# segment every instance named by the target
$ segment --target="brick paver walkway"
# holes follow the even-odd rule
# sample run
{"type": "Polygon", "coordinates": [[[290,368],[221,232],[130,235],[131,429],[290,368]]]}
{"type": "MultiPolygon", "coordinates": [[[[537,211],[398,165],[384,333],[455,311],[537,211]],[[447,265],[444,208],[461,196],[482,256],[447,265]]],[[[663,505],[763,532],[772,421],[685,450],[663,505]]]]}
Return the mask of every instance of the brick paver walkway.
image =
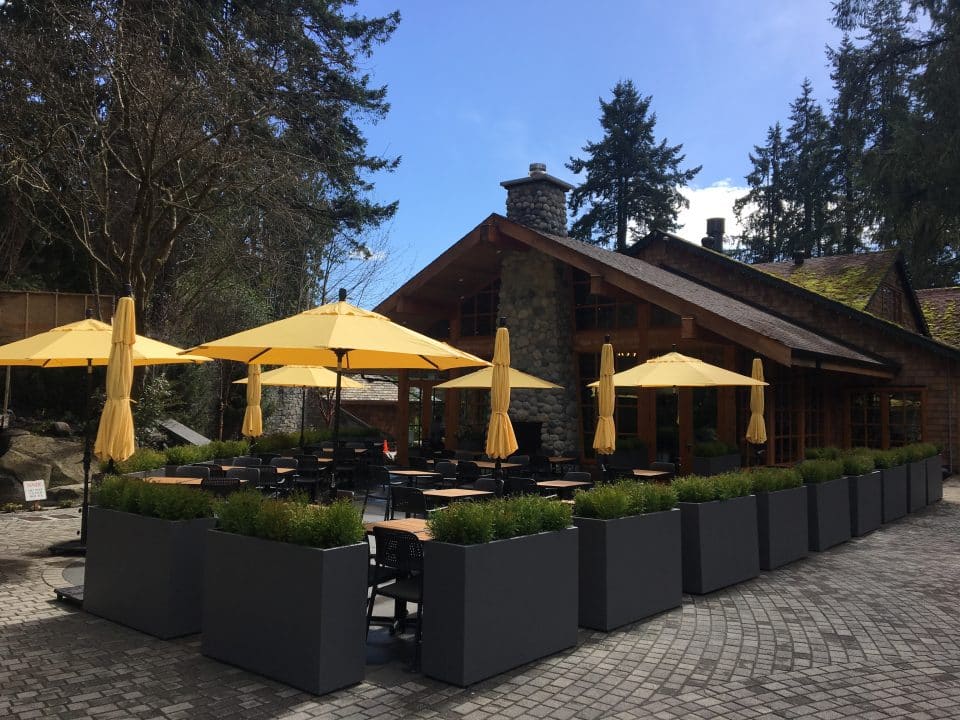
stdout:
{"type": "Polygon", "coordinates": [[[960,718],[960,483],[948,483],[945,501],[844,545],[730,589],[702,597],[685,597],[682,608],[610,634],[583,631],[577,648],[461,690],[402,671],[396,664],[369,668],[367,683],[319,698],[200,656],[198,637],[163,642],[54,602],[52,587],[65,585],[63,573],[74,560],[49,557],[46,546],[74,535],[77,515],[70,511],[0,515],[0,717],[18,718],[337,718],[639,718],[960,718]]]}

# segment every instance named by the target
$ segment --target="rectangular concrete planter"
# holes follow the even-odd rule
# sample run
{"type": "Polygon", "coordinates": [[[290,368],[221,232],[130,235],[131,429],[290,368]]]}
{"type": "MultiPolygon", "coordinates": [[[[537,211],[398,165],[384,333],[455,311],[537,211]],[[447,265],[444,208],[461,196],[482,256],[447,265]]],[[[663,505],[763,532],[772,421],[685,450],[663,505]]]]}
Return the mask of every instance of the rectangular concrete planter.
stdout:
{"type": "Polygon", "coordinates": [[[927,504],[931,504],[942,500],[943,494],[942,459],[940,455],[936,455],[925,460],[926,470],[927,504]]]}
{"type": "Polygon", "coordinates": [[[207,533],[201,653],[318,695],[363,681],[365,662],[365,605],[367,589],[368,546],[365,542],[328,550],[272,541],[213,530],[207,533]]]}
{"type": "Polygon", "coordinates": [[[607,631],[681,605],[682,599],[680,524],[680,510],[666,511],[609,520],[576,517],[572,520],[579,530],[579,624],[584,627],[607,631]]]}
{"type": "Polygon", "coordinates": [[[835,480],[818,483],[808,483],[808,511],[809,545],[811,550],[822,551],[851,539],[851,522],[849,484],[847,476],[835,480]]]}
{"type": "Polygon", "coordinates": [[[922,508],[926,505],[926,497],[927,493],[926,482],[926,460],[921,460],[907,463],[908,499],[908,512],[914,512],[922,508]]]}
{"type": "Polygon", "coordinates": [[[882,521],[886,523],[904,517],[907,513],[907,470],[905,464],[895,467],[881,470],[882,482],[882,521]]]}
{"type": "Polygon", "coordinates": [[[91,506],[89,510],[83,606],[86,611],[160,638],[171,638],[200,632],[201,626],[201,601],[204,566],[203,553],[205,533],[216,524],[214,518],[171,521],[91,506]]]}
{"type": "Polygon", "coordinates": [[[696,475],[709,476],[731,471],[735,470],[740,468],[740,454],[732,454],[723,456],[705,457],[692,456],[692,473],[696,475]]]}
{"type": "Polygon", "coordinates": [[[466,686],[575,645],[577,640],[578,604],[578,529],[574,528],[467,546],[432,541],[424,543],[424,610],[422,646],[422,671],[430,677],[460,686],[466,686]]]}
{"type": "Polygon", "coordinates": [[[881,471],[876,471],[857,476],[848,476],[850,503],[850,517],[851,535],[856,536],[862,536],[880,527],[882,520],[882,482],[881,471]]]}
{"type": "Polygon", "coordinates": [[[681,502],[678,506],[681,511],[682,563],[683,590],[688,593],[703,594],[755,577],[759,574],[759,559],[756,498],[751,495],[728,500],[699,503],[681,502]]]}
{"type": "Polygon", "coordinates": [[[759,548],[759,565],[762,570],[771,570],[807,556],[808,552],[807,487],[802,485],[798,487],[771,492],[756,493],[757,521],[759,548]]]}

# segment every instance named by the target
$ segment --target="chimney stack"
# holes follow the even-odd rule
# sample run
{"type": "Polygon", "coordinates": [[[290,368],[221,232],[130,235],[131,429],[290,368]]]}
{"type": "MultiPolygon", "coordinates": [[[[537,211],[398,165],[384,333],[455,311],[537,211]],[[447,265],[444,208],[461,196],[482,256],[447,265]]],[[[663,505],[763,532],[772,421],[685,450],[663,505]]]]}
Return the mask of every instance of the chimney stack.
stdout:
{"type": "Polygon", "coordinates": [[[719,218],[707,218],[707,234],[701,241],[702,247],[723,253],[723,237],[725,230],[725,219],[721,217],[719,218]]]}
{"type": "Polygon", "coordinates": [[[501,186],[507,190],[506,211],[507,218],[541,232],[548,234],[567,237],[566,204],[565,193],[575,187],[546,173],[545,163],[530,163],[527,177],[502,182],[501,186]]]}
{"type": "Polygon", "coordinates": [[[793,259],[795,266],[802,266],[806,257],[806,252],[801,250],[802,251],[795,251],[793,254],[793,259]]]}

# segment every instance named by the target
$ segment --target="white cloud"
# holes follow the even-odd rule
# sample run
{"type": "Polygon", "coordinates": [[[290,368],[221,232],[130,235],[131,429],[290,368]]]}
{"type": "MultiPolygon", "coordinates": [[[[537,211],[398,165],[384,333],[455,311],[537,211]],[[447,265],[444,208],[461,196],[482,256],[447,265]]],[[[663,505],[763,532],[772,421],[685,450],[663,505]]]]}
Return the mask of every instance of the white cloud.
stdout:
{"type": "Polygon", "coordinates": [[[724,179],[702,188],[682,187],[681,192],[690,203],[689,208],[681,209],[678,220],[681,227],[676,234],[692,242],[698,243],[706,233],[706,222],[708,218],[721,217],[725,219],[725,234],[731,236],[740,234],[741,230],[733,211],[733,203],[748,192],[748,188],[731,185],[729,179],[724,179]]]}

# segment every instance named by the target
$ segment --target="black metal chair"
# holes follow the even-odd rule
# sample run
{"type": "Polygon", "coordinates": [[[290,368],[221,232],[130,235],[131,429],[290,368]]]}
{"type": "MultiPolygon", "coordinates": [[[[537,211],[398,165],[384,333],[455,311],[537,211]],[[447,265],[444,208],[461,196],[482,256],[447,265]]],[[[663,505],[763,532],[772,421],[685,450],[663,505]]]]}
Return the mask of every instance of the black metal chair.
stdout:
{"type": "Polygon", "coordinates": [[[531,456],[527,469],[532,477],[542,479],[549,478],[552,474],[552,466],[549,460],[548,456],[536,454],[531,456]]]}
{"type": "Polygon", "coordinates": [[[535,479],[528,477],[508,476],[504,482],[503,489],[503,494],[507,496],[526,495],[540,495],[540,490],[535,479]]]}
{"type": "Polygon", "coordinates": [[[504,487],[504,482],[500,479],[489,476],[481,476],[473,483],[473,489],[496,493],[498,497],[503,495],[504,487]]]}
{"type": "Polygon", "coordinates": [[[357,455],[353,448],[339,448],[333,451],[333,461],[331,470],[337,486],[349,485],[353,484],[357,470],[357,455]]]}
{"type": "Polygon", "coordinates": [[[270,464],[271,460],[281,456],[277,453],[257,453],[256,456],[261,460],[261,464],[270,464]]]}
{"type": "Polygon", "coordinates": [[[225,473],[222,463],[210,460],[201,462],[192,463],[192,465],[209,468],[211,477],[223,477],[225,473]]]}
{"type": "Polygon", "coordinates": [[[235,477],[211,477],[202,479],[200,487],[203,490],[208,491],[220,497],[224,497],[240,489],[241,482],[239,478],[235,477]]]}
{"type": "Polygon", "coordinates": [[[660,470],[671,474],[667,477],[657,481],[661,482],[668,482],[676,475],[676,464],[670,462],[657,461],[650,463],[650,470],[660,470]]]}
{"type": "Polygon", "coordinates": [[[563,476],[562,479],[571,481],[592,482],[592,477],[590,473],[585,471],[566,471],[563,476]]]}
{"type": "Polygon", "coordinates": [[[389,519],[394,519],[397,513],[402,512],[407,519],[412,516],[427,518],[428,510],[426,497],[421,489],[402,485],[391,485],[389,489],[389,519]]]}
{"type": "Polygon", "coordinates": [[[281,468],[298,468],[299,464],[297,458],[289,456],[277,456],[270,459],[269,464],[274,467],[281,468]]]}
{"type": "Polygon", "coordinates": [[[482,476],[480,468],[475,462],[468,460],[462,460],[458,462],[457,468],[459,483],[461,485],[473,484],[482,476]]]}
{"type": "Polygon", "coordinates": [[[375,619],[373,613],[377,596],[393,598],[395,607],[393,618],[386,619],[391,628],[403,632],[407,623],[415,621],[417,626],[415,642],[413,669],[419,668],[422,633],[423,593],[423,549],[421,541],[412,533],[391,529],[374,527],[375,550],[371,589],[367,612],[367,635],[375,619]],[[406,603],[418,604],[418,611],[415,618],[410,618],[406,612],[406,603]],[[387,585],[382,585],[381,572],[387,577],[389,573],[395,574],[396,579],[388,581],[387,585]]]}
{"type": "Polygon", "coordinates": [[[178,466],[175,471],[175,477],[185,477],[205,479],[211,477],[212,473],[210,465],[185,465],[183,466],[178,466]]]}
{"type": "Polygon", "coordinates": [[[441,486],[451,487],[455,487],[459,481],[458,474],[458,469],[456,464],[445,460],[440,460],[435,463],[434,470],[442,475],[438,479],[437,484],[441,486]]]}
{"type": "Polygon", "coordinates": [[[427,458],[419,456],[410,455],[408,459],[409,468],[417,470],[430,470],[430,465],[427,458]]]}
{"type": "Polygon", "coordinates": [[[225,479],[236,478],[242,481],[246,481],[248,487],[260,488],[260,476],[261,472],[259,468],[255,467],[244,466],[229,469],[225,473],[225,479]]]}
{"type": "Polygon", "coordinates": [[[357,484],[357,491],[363,493],[362,514],[365,510],[369,501],[384,501],[384,519],[389,519],[390,515],[391,487],[403,485],[403,480],[392,480],[389,472],[385,466],[374,465],[369,467],[367,472],[357,484]]]}
{"type": "Polygon", "coordinates": [[[261,466],[263,463],[259,457],[253,456],[234,456],[229,464],[237,466],[261,466]]]}

